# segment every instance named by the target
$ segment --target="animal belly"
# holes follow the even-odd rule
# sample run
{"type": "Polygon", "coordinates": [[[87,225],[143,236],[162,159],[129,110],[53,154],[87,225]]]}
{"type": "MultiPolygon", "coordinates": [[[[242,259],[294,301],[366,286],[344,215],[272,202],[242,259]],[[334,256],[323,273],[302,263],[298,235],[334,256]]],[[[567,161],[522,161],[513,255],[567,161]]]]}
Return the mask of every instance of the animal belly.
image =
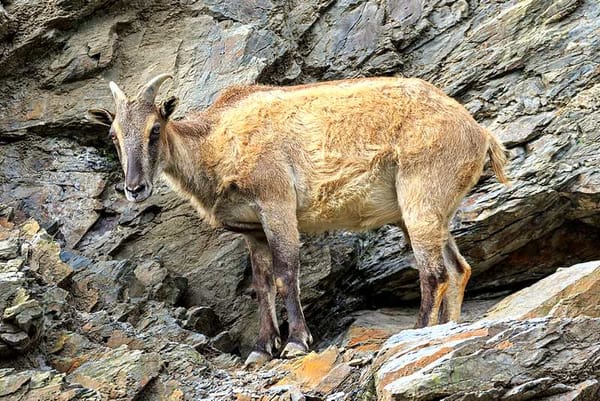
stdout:
{"type": "Polygon", "coordinates": [[[362,231],[377,228],[387,224],[400,222],[401,218],[401,212],[398,205],[395,187],[389,180],[378,180],[374,182],[363,182],[360,186],[353,185],[342,188],[329,194],[326,198],[316,199],[312,202],[311,207],[298,213],[299,230],[303,232],[319,232],[337,230],[362,231]]]}

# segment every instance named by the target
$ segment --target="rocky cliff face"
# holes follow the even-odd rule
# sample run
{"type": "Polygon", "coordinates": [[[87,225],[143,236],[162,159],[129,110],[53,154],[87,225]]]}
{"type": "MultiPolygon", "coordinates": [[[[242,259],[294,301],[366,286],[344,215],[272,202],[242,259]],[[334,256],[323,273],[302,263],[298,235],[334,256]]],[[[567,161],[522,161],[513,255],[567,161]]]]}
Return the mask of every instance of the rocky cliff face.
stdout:
{"type": "MultiPolygon", "coordinates": [[[[509,189],[486,174],[461,206],[452,227],[461,249],[475,270],[468,291],[473,297],[523,287],[563,266],[600,257],[600,139],[598,135],[600,98],[600,5],[592,0],[464,1],[347,1],[343,0],[279,1],[158,1],[62,0],[53,2],[5,1],[0,10],[0,202],[12,207],[17,226],[31,216],[62,246],[60,268],[44,278],[76,295],[78,310],[96,314],[116,307],[119,313],[138,317],[149,311],[128,301],[144,293],[150,300],[184,308],[174,319],[193,330],[210,314],[201,307],[211,307],[230,340],[229,348],[245,352],[256,331],[255,307],[250,286],[248,258],[241,239],[234,235],[209,229],[188,206],[163,187],[148,201],[133,206],[125,201],[120,190],[121,173],[105,131],[88,123],[83,116],[89,107],[113,107],[107,82],[114,79],[128,92],[155,74],[169,71],[176,77],[168,91],[182,99],[178,115],[209,104],[219,90],[232,83],[253,82],[283,85],[360,76],[385,75],[417,76],[432,81],[467,106],[479,122],[496,133],[510,150],[509,189]]],[[[332,233],[305,240],[302,257],[303,300],[313,332],[325,345],[355,318],[348,313],[364,308],[398,306],[418,299],[418,284],[402,234],[392,226],[360,234],[332,233]]]]}

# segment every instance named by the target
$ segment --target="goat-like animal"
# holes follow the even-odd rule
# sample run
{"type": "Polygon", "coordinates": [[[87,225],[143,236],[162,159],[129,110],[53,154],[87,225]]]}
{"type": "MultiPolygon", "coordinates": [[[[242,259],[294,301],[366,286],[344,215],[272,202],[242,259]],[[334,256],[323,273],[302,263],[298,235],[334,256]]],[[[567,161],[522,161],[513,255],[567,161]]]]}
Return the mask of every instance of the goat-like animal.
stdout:
{"type": "Polygon", "coordinates": [[[237,86],[226,89],[208,109],[179,121],[169,119],[177,103],[173,96],[158,106],[154,102],[160,85],[171,76],[164,74],[155,78],[142,88],[136,97],[129,99],[114,82],[109,83],[116,105],[116,114],[103,109],[89,110],[89,117],[109,127],[125,173],[125,193],[129,200],[139,202],[151,195],[154,174],[160,170],[176,192],[191,202],[210,224],[243,234],[249,249],[260,314],[260,327],[255,349],[248,357],[247,364],[259,364],[271,358],[281,345],[275,307],[276,293],[284,299],[289,321],[289,335],[281,356],[290,357],[307,352],[312,339],[306,324],[299,298],[299,233],[332,230],[368,230],[387,224],[396,224],[401,227],[413,250],[420,278],[421,304],[417,322],[418,327],[459,319],[464,290],[472,269],[461,255],[449,230],[449,223],[461,200],[478,180],[489,154],[492,169],[501,182],[507,182],[502,168],[506,162],[505,149],[491,133],[477,124],[465,108],[432,85],[418,79],[390,78],[355,79],[289,87],[237,86]]]}

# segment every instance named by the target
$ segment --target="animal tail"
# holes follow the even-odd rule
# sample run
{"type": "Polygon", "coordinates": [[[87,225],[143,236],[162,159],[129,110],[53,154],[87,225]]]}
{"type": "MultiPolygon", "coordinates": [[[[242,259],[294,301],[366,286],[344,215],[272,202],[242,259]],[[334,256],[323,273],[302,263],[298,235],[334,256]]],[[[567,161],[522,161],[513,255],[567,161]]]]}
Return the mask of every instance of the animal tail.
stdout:
{"type": "Polygon", "coordinates": [[[491,167],[495,174],[499,182],[509,185],[509,181],[505,174],[504,167],[507,163],[506,149],[502,143],[491,133],[488,130],[489,142],[488,153],[490,160],[491,167]]]}

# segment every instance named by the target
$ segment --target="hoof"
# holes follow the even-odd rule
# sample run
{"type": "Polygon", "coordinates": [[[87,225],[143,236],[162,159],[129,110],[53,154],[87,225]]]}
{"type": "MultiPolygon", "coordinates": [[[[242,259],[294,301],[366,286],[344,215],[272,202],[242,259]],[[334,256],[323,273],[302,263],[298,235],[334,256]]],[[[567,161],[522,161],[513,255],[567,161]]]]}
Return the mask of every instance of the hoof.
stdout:
{"type": "Polygon", "coordinates": [[[272,356],[265,352],[257,351],[252,351],[245,361],[244,365],[244,369],[254,368],[259,367],[263,365],[272,359],[272,356]]]}
{"type": "Polygon", "coordinates": [[[304,345],[293,342],[288,342],[285,347],[281,353],[281,358],[290,359],[305,355],[306,355],[308,351],[308,347],[304,345]]]}

